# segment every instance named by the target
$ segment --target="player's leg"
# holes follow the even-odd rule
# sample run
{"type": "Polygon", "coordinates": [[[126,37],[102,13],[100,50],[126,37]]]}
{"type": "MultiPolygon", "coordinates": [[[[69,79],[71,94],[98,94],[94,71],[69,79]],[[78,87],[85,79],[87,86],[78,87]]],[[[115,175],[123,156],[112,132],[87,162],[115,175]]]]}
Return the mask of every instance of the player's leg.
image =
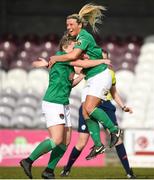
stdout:
{"type": "Polygon", "coordinates": [[[31,168],[34,161],[44,154],[45,154],[53,149],[58,145],[61,144],[62,140],[63,140],[64,128],[65,121],[64,120],[60,118],[59,114],[64,114],[64,110],[63,105],[59,105],[59,104],[44,102],[43,100],[42,107],[43,111],[45,114],[46,122],[49,134],[49,139],[47,139],[41,142],[34,150],[30,155],[29,157],[20,161],[20,164],[23,168],[26,174],[29,178],[32,178],[31,168]],[[54,109],[54,111],[51,110],[54,109]]]}
{"type": "Polygon", "coordinates": [[[101,141],[100,134],[100,129],[98,121],[90,119],[89,116],[89,115],[86,110],[84,106],[85,106],[85,103],[87,95],[89,91],[90,86],[89,83],[88,81],[86,86],[82,91],[82,113],[84,118],[89,131],[95,146],[93,146],[99,149],[99,151],[95,154],[94,155],[95,156],[91,156],[91,152],[93,154],[93,147],[92,150],[90,153],[90,155],[91,157],[89,158],[95,157],[97,154],[102,153],[105,151],[105,148],[101,141]]]}
{"type": "MultiPolygon", "coordinates": [[[[117,154],[123,166],[123,168],[124,168],[128,178],[135,178],[135,174],[134,176],[132,169],[130,167],[129,162],[127,156],[126,150],[122,140],[121,137],[115,147],[116,149],[117,154]]],[[[114,124],[118,126],[116,115],[115,113],[116,109],[114,105],[109,101],[107,101],[101,104],[100,105],[99,107],[105,111],[110,118],[114,124]]]]}
{"type": "Polygon", "coordinates": [[[108,69],[90,79],[89,82],[88,81],[90,87],[86,97],[85,106],[84,105],[85,110],[88,114],[90,118],[93,118],[102,123],[108,128],[111,133],[111,138],[110,147],[113,147],[116,143],[117,142],[119,137],[120,137],[120,131],[112,122],[106,113],[101,109],[97,107],[96,106],[100,103],[101,99],[106,99],[106,95],[108,92],[111,86],[111,76],[108,70],[108,69]],[[101,87],[100,85],[101,83],[101,87]]]}
{"type": "Polygon", "coordinates": [[[78,130],[79,134],[78,138],[77,143],[73,148],[71,152],[67,163],[63,170],[62,169],[61,176],[68,176],[71,170],[71,168],[77,159],[80,155],[83,149],[86,145],[88,141],[89,137],[89,132],[86,124],[82,114],[82,105],[79,110],[79,115],[78,130]]]}
{"type": "Polygon", "coordinates": [[[51,179],[55,177],[54,172],[54,170],[59,161],[62,157],[66,151],[67,150],[67,146],[69,145],[71,133],[71,128],[69,127],[65,127],[64,140],[62,143],[54,148],[51,153],[50,156],[47,167],[45,169],[42,173],[42,178],[49,179],[51,179]],[[65,139],[69,139],[69,143],[67,140],[65,139]]]}
{"type": "Polygon", "coordinates": [[[80,155],[83,149],[86,145],[89,138],[89,134],[87,133],[79,133],[79,135],[77,143],[73,148],[70,154],[67,164],[64,168],[61,173],[61,176],[68,176],[70,172],[73,165],[80,155]]]}
{"type": "Polygon", "coordinates": [[[63,125],[58,125],[50,127],[48,129],[50,136],[50,138],[43,141],[35,148],[28,158],[24,159],[20,161],[20,165],[23,167],[24,171],[29,178],[32,178],[32,174],[31,170],[33,162],[41,156],[47,153],[53,149],[58,145],[61,144],[62,140],[63,134],[64,125],[62,124],[63,125]],[[52,138],[51,136],[52,133],[52,138]]]}
{"type": "Polygon", "coordinates": [[[54,172],[54,170],[59,161],[62,157],[66,151],[67,148],[70,142],[71,138],[71,133],[72,131],[70,117],[70,113],[69,106],[64,106],[65,120],[65,126],[63,138],[63,142],[59,145],[55,147],[51,153],[47,168],[43,171],[42,176],[44,178],[49,178],[51,179],[55,177],[54,172]]]}

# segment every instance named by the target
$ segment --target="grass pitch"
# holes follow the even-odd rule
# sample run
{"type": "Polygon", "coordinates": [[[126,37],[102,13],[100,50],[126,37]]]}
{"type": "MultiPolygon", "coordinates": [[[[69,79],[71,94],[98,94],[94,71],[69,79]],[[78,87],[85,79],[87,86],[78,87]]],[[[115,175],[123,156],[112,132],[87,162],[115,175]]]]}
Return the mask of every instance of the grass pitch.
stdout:
{"type": "MultiPolygon", "coordinates": [[[[69,176],[65,178],[60,177],[60,175],[59,175],[62,169],[61,167],[56,168],[55,173],[57,179],[125,179],[126,177],[124,170],[123,171],[122,167],[114,167],[110,166],[108,167],[98,167],[100,168],[94,167],[83,167],[78,168],[76,167],[72,168],[72,170],[69,176]]],[[[21,167],[0,167],[0,179],[28,179],[26,175],[24,173],[21,167]]],[[[133,170],[137,177],[137,179],[154,179],[154,168],[134,168],[133,170]]],[[[42,178],[41,177],[41,172],[45,169],[42,167],[34,167],[32,170],[33,174],[33,178],[38,179],[42,178]]]]}

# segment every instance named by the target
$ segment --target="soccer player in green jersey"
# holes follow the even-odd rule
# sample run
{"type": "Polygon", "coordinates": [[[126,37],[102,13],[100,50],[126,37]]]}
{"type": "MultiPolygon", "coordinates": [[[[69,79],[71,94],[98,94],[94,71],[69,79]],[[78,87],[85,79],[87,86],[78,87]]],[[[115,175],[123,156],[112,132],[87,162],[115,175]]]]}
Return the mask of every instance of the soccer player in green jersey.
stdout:
{"type": "MultiPolygon", "coordinates": [[[[23,168],[26,174],[30,178],[32,178],[31,168],[34,161],[38,159],[41,156],[47,153],[52,150],[51,159],[55,157],[54,164],[56,164],[66,150],[67,146],[70,141],[71,127],[69,107],[69,98],[72,86],[78,83],[81,77],[79,77],[78,81],[73,82],[74,72],[73,65],[77,65],[77,63],[84,68],[98,65],[104,63],[111,64],[106,60],[101,60],[97,62],[93,62],[91,61],[88,63],[89,60],[85,61],[80,60],[71,63],[69,62],[58,62],[50,69],[49,74],[49,84],[45,94],[43,98],[42,107],[43,113],[44,113],[49,134],[49,138],[41,142],[34,150],[29,157],[20,161],[20,164],[23,168]]],[[[57,52],[57,55],[68,53],[73,50],[74,45],[74,41],[70,40],[68,36],[64,36],[60,43],[60,49],[62,50],[57,52]]],[[[42,178],[53,178],[52,172],[50,172],[50,167],[51,165],[49,160],[48,166],[42,174],[42,178]]],[[[43,67],[48,66],[48,62],[43,59],[35,62],[32,64],[36,67],[43,67]]]]}
{"type": "MultiPolygon", "coordinates": [[[[87,158],[91,158],[96,156],[96,155],[104,152],[105,148],[101,141],[100,136],[100,129],[97,128],[93,119],[102,123],[109,129],[111,136],[110,147],[113,147],[117,143],[119,138],[121,134],[121,130],[116,127],[111,120],[103,110],[97,107],[97,106],[102,100],[106,100],[106,95],[111,87],[112,83],[111,76],[106,64],[101,64],[101,65],[83,70],[86,76],[85,78],[87,81],[87,86],[83,89],[82,94],[82,101],[83,115],[89,130],[91,136],[95,144],[87,158]]],[[[102,50],[96,43],[92,35],[84,29],[88,23],[92,27],[94,31],[97,31],[96,24],[100,22],[100,18],[103,16],[102,11],[106,9],[102,6],[99,6],[91,4],[87,4],[80,10],[79,14],[73,14],[67,17],[66,21],[67,31],[70,36],[75,36],[77,41],[73,51],[67,54],[58,56],[52,56],[48,66],[52,66],[56,62],[62,61],[75,60],[80,56],[83,51],[88,55],[90,60],[95,61],[102,58],[102,50]]]]}
{"type": "MultiPolygon", "coordinates": [[[[62,169],[61,176],[63,176],[64,177],[69,175],[72,167],[73,165],[80,155],[82,151],[86,145],[88,141],[89,137],[89,133],[85,122],[82,113],[82,107],[80,107],[79,111],[79,115],[78,132],[79,134],[77,142],[73,148],[71,152],[67,163],[63,170],[62,169]]],[[[110,70],[110,71],[112,78],[112,86],[110,90],[110,92],[107,96],[107,100],[102,102],[99,106],[99,108],[103,109],[108,115],[111,119],[114,124],[117,125],[118,125],[117,119],[116,116],[116,109],[111,100],[114,99],[115,101],[124,112],[127,112],[132,113],[132,109],[129,107],[124,105],[124,103],[121,98],[117,90],[116,85],[116,78],[115,74],[113,70],[110,70]]],[[[127,175],[127,178],[131,179],[135,179],[136,177],[130,167],[127,155],[124,144],[121,137],[115,147],[116,149],[117,154],[120,160],[127,175]]],[[[107,128],[105,127],[104,127],[105,129],[107,128]]]]}

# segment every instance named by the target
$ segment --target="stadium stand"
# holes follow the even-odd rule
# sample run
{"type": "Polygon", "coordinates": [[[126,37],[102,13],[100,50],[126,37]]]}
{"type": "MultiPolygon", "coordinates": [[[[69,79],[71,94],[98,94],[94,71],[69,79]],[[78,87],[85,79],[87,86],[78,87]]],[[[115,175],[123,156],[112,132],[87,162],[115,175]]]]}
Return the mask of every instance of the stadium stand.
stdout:
{"type": "MultiPolygon", "coordinates": [[[[7,128],[45,128],[45,122],[44,117],[41,112],[41,99],[48,84],[48,70],[44,69],[33,69],[31,65],[32,61],[40,57],[48,59],[51,55],[55,53],[58,47],[57,44],[57,38],[49,35],[41,39],[35,35],[29,35],[19,38],[10,35],[10,38],[2,37],[0,43],[0,88],[0,127],[7,128]]],[[[126,128],[137,127],[135,128],[145,127],[150,128],[154,127],[153,118],[154,120],[154,115],[153,111],[154,105],[153,100],[150,96],[154,89],[154,79],[152,75],[154,64],[153,55],[154,57],[154,36],[146,37],[142,43],[142,39],[136,36],[130,36],[125,38],[121,38],[117,36],[110,36],[105,39],[101,45],[103,49],[108,51],[116,72],[117,82],[117,86],[124,101],[129,105],[133,107],[134,111],[133,115],[125,114],[117,107],[117,116],[121,127],[126,128]]],[[[78,109],[80,105],[80,90],[84,83],[83,84],[72,90],[70,101],[72,105],[71,114],[74,129],[77,127],[78,109]]]]}

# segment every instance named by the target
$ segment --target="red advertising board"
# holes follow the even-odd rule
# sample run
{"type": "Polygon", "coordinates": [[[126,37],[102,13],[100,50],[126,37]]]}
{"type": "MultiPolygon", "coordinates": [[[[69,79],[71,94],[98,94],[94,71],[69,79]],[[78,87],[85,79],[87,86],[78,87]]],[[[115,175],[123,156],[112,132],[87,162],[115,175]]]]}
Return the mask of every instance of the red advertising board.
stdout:
{"type": "MultiPolygon", "coordinates": [[[[48,134],[46,130],[0,130],[0,166],[19,166],[19,161],[23,158],[27,157],[40,142],[47,138],[48,138],[48,134]]],[[[103,166],[104,164],[104,156],[106,155],[100,155],[96,158],[89,161],[88,162],[85,158],[89,152],[90,147],[93,146],[93,141],[92,143],[91,137],[86,147],[83,151],[78,159],[75,164],[75,166],[103,166]]],[[[77,140],[79,134],[75,131],[72,132],[72,137],[71,142],[68,148],[68,149],[59,163],[58,166],[64,166],[66,163],[68,159],[70,152],[72,148],[75,144],[77,140]]],[[[39,166],[46,166],[50,155],[50,151],[49,153],[43,156],[36,161],[34,165],[39,166]]],[[[105,136],[103,132],[101,134],[102,142],[105,142],[105,136]]]]}

